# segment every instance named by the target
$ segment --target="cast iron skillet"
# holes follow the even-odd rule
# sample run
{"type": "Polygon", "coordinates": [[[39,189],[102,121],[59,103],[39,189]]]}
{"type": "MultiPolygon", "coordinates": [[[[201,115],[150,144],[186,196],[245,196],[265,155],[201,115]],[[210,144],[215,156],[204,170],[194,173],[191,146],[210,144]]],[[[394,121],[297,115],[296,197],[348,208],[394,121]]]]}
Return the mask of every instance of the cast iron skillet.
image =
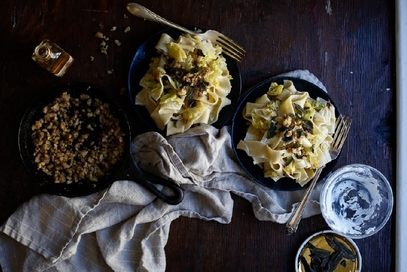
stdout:
{"type": "Polygon", "coordinates": [[[19,145],[20,155],[25,166],[36,182],[41,188],[43,192],[58,195],[70,197],[83,196],[105,189],[115,181],[123,179],[127,180],[132,179],[143,186],[155,195],[167,203],[174,205],[179,204],[183,199],[183,189],[170,180],[164,179],[144,171],[134,162],[130,153],[131,131],[127,117],[121,108],[117,105],[109,98],[104,89],[98,86],[80,83],[63,84],[55,85],[47,89],[35,99],[26,111],[20,123],[18,143],[19,145]],[[31,127],[42,115],[42,109],[66,91],[72,94],[77,94],[84,93],[108,103],[112,113],[119,121],[122,131],[126,134],[125,141],[125,151],[121,158],[113,167],[111,171],[107,173],[95,183],[88,180],[83,180],[73,184],[56,184],[53,178],[38,170],[34,160],[33,152],[34,148],[31,136],[31,127]],[[159,184],[163,185],[171,190],[172,194],[168,195],[157,189],[154,184],[159,184]]]}

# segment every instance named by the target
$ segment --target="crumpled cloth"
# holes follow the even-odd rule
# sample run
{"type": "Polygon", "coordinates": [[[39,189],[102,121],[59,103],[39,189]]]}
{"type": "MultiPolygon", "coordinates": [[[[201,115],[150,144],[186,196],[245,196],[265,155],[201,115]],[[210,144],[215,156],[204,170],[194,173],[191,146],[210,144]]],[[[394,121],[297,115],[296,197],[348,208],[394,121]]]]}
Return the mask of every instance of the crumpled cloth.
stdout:
{"type": "MultiPolygon", "coordinates": [[[[125,180],[115,181],[108,189],[83,197],[72,198],[43,194],[34,197],[22,205],[0,228],[0,264],[4,272],[17,271],[166,271],[166,258],[164,248],[168,239],[171,222],[181,216],[206,220],[214,220],[225,225],[231,222],[233,211],[233,200],[231,194],[238,195],[251,203],[257,220],[270,221],[282,224],[286,222],[303,194],[303,190],[291,192],[275,191],[260,185],[249,179],[236,160],[231,144],[231,139],[228,127],[217,129],[208,125],[202,125],[190,129],[186,133],[165,138],[158,133],[150,132],[136,136],[130,145],[133,157],[140,167],[163,177],[168,177],[177,182],[184,190],[184,200],[178,205],[166,204],[136,182],[125,180]]],[[[318,202],[321,184],[320,182],[314,190],[302,217],[308,217],[321,213],[318,202]]],[[[318,79],[306,70],[299,70],[283,75],[302,78],[310,81],[325,89],[318,79]]]]}

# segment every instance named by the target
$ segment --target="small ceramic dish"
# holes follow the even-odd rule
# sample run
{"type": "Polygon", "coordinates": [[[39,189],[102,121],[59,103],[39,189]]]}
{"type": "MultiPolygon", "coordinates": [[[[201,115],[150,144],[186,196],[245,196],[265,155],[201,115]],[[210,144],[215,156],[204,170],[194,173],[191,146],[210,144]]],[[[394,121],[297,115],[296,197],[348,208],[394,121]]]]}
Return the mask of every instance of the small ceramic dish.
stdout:
{"type": "Polygon", "coordinates": [[[362,259],[358,248],[354,241],[334,231],[327,230],[316,233],[312,235],[304,241],[297,252],[295,260],[295,272],[318,271],[337,271],[360,272],[362,267],[362,259]]]}
{"type": "Polygon", "coordinates": [[[327,179],[322,189],[320,197],[321,212],[326,222],[331,229],[353,239],[365,238],[374,234],[381,230],[388,220],[392,212],[393,206],[393,195],[391,187],[385,176],[376,169],[370,166],[361,164],[352,164],[340,168],[332,173],[327,179]]]}

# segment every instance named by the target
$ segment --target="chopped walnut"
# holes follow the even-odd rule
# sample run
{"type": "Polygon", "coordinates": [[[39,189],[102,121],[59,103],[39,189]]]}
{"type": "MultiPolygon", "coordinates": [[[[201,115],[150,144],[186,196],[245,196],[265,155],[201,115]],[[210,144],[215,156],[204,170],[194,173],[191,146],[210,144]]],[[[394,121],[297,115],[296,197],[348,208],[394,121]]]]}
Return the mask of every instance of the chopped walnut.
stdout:
{"type": "Polygon", "coordinates": [[[98,31],[95,35],[95,37],[100,39],[104,39],[106,37],[103,35],[104,34],[98,31]]]}
{"type": "Polygon", "coordinates": [[[48,175],[53,177],[56,183],[73,183],[83,180],[97,181],[112,169],[121,157],[124,151],[124,133],[121,129],[119,121],[111,112],[108,104],[96,98],[92,98],[88,95],[82,94],[78,97],[72,97],[65,91],[61,96],[57,98],[50,104],[43,108],[44,115],[31,126],[34,149],[33,157],[38,169],[48,175]]]}
{"type": "Polygon", "coordinates": [[[282,125],[285,127],[290,127],[293,121],[292,117],[288,115],[284,116],[284,121],[283,119],[282,125]]]}
{"type": "Polygon", "coordinates": [[[181,96],[182,96],[186,95],[188,91],[187,88],[188,87],[183,87],[183,88],[179,90],[177,94],[181,96]]]}

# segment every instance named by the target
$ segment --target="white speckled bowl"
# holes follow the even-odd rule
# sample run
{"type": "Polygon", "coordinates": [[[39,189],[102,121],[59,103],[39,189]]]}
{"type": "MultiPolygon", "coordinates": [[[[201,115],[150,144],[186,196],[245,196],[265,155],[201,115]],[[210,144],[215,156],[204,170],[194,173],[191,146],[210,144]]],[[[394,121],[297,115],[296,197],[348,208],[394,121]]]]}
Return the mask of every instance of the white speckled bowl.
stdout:
{"type": "Polygon", "coordinates": [[[342,167],[331,174],[327,179],[321,191],[320,200],[321,211],[325,220],[331,229],[348,237],[356,239],[364,238],[372,235],[381,230],[388,220],[392,212],[393,206],[393,194],[389,183],[385,176],[373,167],[361,164],[353,164],[342,167]]]}

